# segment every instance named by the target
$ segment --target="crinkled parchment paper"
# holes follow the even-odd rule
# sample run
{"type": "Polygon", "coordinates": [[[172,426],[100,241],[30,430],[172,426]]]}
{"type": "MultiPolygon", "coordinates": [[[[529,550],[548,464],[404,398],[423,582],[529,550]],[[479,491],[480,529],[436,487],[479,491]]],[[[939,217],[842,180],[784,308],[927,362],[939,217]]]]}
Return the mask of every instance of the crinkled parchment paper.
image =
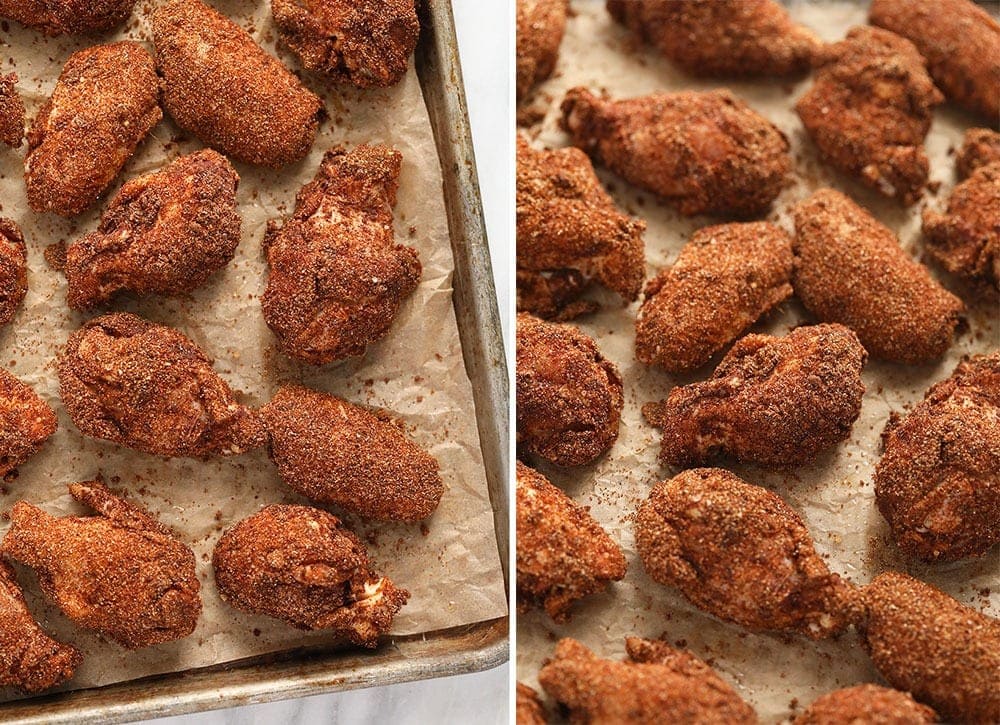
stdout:
{"type": "MultiPolygon", "coordinates": [[[[640,405],[664,398],[672,386],[708,377],[718,358],[694,375],[678,377],[636,363],[633,350],[636,303],[624,310],[609,293],[602,312],[576,321],[621,370],[627,397],[618,440],[611,452],[589,467],[562,470],[532,461],[595,516],[625,550],[630,566],[625,580],[579,604],[569,625],[559,627],[538,611],[518,616],[518,678],[537,687],[536,673],[559,637],[574,636],[603,656],[622,659],[625,636],[666,637],[708,660],[755,707],[764,723],[782,721],[826,691],[864,681],[881,681],[852,631],[835,641],[816,642],[778,634],[753,634],[698,611],[676,591],[650,581],[635,550],[631,516],[653,484],[675,473],[657,463],[658,432],[641,418],[640,405]]],[[[747,480],[779,493],[801,514],[831,569],[861,585],[885,569],[901,569],[929,582],[975,608],[1000,615],[1000,555],[996,547],[982,559],[930,566],[903,559],[895,548],[873,499],[871,476],[879,456],[879,436],[890,413],[910,407],[931,384],[949,375],[962,355],[998,348],[998,306],[995,298],[969,309],[969,326],[943,360],[933,366],[909,367],[869,361],[863,376],[868,390],[851,438],[811,466],[784,473],[720,461],[747,480]]],[[[985,122],[944,106],[938,110],[926,146],[931,159],[931,181],[941,183],[940,191],[908,210],[825,168],[816,158],[792,107],[810,79],[728,83],[688,78],[649,48],[640,46],[605,13],[603,1],[574,2],[555,76],[542,87],[532,105],[547,110],[544,120],[524,129],[537,146],[567,146],[568,138],[557,128],[558,107],[567,89],[580,84],[621,98],[683,88],[706,89],[726,85],[784,131],[790,140],[797,163],[797,182],[778,198],[769,217],[791,231],[789,206],[823,185],[845,190],[900,235],[904,247],[915,255],[922,255],[919,215],[923,205],[942,205],[954,184],[952,148],[957,148],[965,128],[985,122]]],[[[646,246],[649,274],[674,260],[687,238],[699,227],[725,220],[702,217],[689,219],[603,169],[598,174],[621,207],[647,221],[646,246]]],[[[850,26],[865,23],[866,9],[861,3],[793,2],[792,15],[830,41],[842,38],[850,26]]],[[[793,299],[752,330],[781,335],[810,317],[793,299]]]]}
{"type": "MultiPolygon", "coordinates": [[[[413,595],[395,621],[393,634],[413,634],[495,618],[507,610],[470,386],[464,367],[452,301],[452,258],[442,193],[441,172],[418,80],[413,68],[394,89],[363,91],[325,86],[319,79],[306,77],[306,83],[324,97],[329,115],[308,158],[279,172],[235,164],[241,178],[238,199],[244,225],[236,260],[188,299],[118,298],[108,309],[128,310],[182,330],[215,359],[215,369],[252,405],[263,405],[282,382],[298,381],[359,403],[396,410],[414,439],[439,459],[446,490],[438,511],[423,525],[378,524],[347,515],[343,518],[367,543],[376,566],[413,595]],[[395,222],[397,239],[418,248],[424,271],[420,287],[404,305],[389,335],[360,358],[320,368],[294,362],[278,353],[258,304],[266,279],[261,246],[266,221],[290,212],[296,191],[314,175],[324,151],[340,143],[350,146],[363,142],[385,142],[402,151],[403,163],[395,222]]],[[[59,431],[4,489],[0,509],[6,510],[22,498],[58,515],[84,511],[68,495],[65,484],[102,474],[112,486],[122,488],[174,529],[196,552],[205,608],[196,631],[186,639],[133,653],[73,625],[41,597],[31,571],[18,569],[31,608],[48,632],[83,649],[85,661],[68,687],[79,688],[230,661],[258,654],[332,642],[329,634],[300,632],[274,619],[243,614],[220,601],[210,567],[211,550],[222,531],[270,502],[305,502],[284,486],[264,451],[206,462],[150,456],[80,436],[59,402],[55,360],[60,346],[89,316],[67,310],[64,275],[47,267],[42,254],[48,244],[71,240],[93,229],[110,193],[90,211],[72,221],[30,212],[25,201],[22,149],[0,152],[0,214],[14,218],[23,228],[29,251],[29,293],[13,323],[0,331],[3,364],[45,398],[59,413],[59,431]]],[[[12,23],[3,25],[2,71],[16,70],[30,120],[40,110],[69,55],[93,42],[74,38],[50,39],[12,23]]],[[[127,178],[159,168],[175,156],[202,148],[200,142],[164,119],[129,162],[111,193],[127,178]]],[[[265,0],[227,0],[213,4],[249,30],[268,50],[275,52],[276,35],[265,0]]],[[[142,1],[128,26],[106,40],[138,39],[152,51],[146,19],[154,3],[142,1]]],[[[276,52],[294,70],[295,58],[281,49],[276,52]]]]}

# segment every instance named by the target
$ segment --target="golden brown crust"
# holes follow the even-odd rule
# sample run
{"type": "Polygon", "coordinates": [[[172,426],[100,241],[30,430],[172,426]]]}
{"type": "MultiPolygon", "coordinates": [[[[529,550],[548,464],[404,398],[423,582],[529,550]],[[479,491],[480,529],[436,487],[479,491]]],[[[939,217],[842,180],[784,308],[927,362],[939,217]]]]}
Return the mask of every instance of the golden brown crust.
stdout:
{"type": "Polygon", "coordinates": [[[646,284],[643,301],[637,316],[635,346],[637,360],[648,365],[656,365],[675,373],[693,370],[707,363],[715,353],[731,342],[770,310],[792,295],[792,239],[783,229],[767,222],[707,226],[694,233],[672,266],[662,270],[646,284]]]}
{"type": "Polygon", "coordinates": [[[32,457],[55,431],[57,427],[57,419],[53,409],[27,385],[5,370],[0,367],[0,479],[32,457]]]}
{"type": "Polygon", "coordinates": [[[109,31],[124,22],[131,14],[137,0],[0,0],[0,17],[9,18],[53,36],[63,34],[94,35],[109,31]]]}
{"type": "Polygon", "coordinates": [[[583,87],[569,90],[562,104],[563,124],[575,145],[631,183],[675,203],[682,215],[723,214],[742,217],[756,215],[767,209],[783,187],[792,168],[788,142],[780,130],[729,91],[662,93],[619,101],[598,97],[583,87]]]}
{"type": "Polygon", "coordinates": [[[271,221],[264,240],[270,275],[261,301],[265,320],[277,337],[283,353],[316,365],[358,355],[387,334],[403,302],[418,286],[422,268],[414,248],[394,244],[393,217],[402,154],[384,145],[361,145],[349,152],[340,146],[327,152],[314,179],[297,193],[294,214],[281,225],[271,221]]]}
{"type": "Polygon", "coordinates": [[[997,674],[1000,670],[1000,622],[960,603],[940,590],[901,573],[890,572],[879,575],[862,593],[866,612],[865,620],[858,625],[866,647],[878,671],[893,687],[911,692],[915,698],[933,707],[946,722],[979,723],[1000,723],[1000,690],[997,686],[997,674]]]}
{"type": "Polygon", "coordinates": [[[12,148],[17,148],[22,144],[25,127],[25,108],[22,100],[16,89],[18,78],[16,72],[5,75],[0,75],[0,142],[12,148]]]}
{"type": "Polygon", "coordinates": [[[264,51],[243,28],[199,0],[163,0],[151,15],[157,67],[161,77],[164,107],[179,127],[194,134],[207,144],[235,158],[249,163],[278,168],[305,157],[314,142],[322,107],[321,101],[275,58],[264,51]]]}
{"type": "Polygon", "coordinates": [[[832,691],[818,698],[804,711],[793,720],[795,725],[897,725],[928,725],[939,721],[934,710],[915,701],[908,693],[872,684],[863,684],[832,691]]]}
{"type": "Polygon", "coordinates": [[[868,352],[874,357],[907,364],[925,363],[941,357],[951,345],[964,305],[933,278],[925,267],[914,260],[901,248],[895,234],[845,195],[830,189],[821,189],[794,207],[796,234],[794,243],[795,261],[793,288],[805,307],[821,321],[842,323],[855,331],[868,352]]]}
{"type": "Polygon", "coordinates": [[[516,0],[516,94],[518,103],[528,96],[533,88],[551,75],[555,67],[566,24],[568,5],[567,0],[516,0]]]}
{"type": "Polygon", "coordinates": [[[408,592],[395,586],[389,579],[374,572],[363,543],[333,515],[310,506],[271,505],[237,523],[223,534],[215,546],[212,560],[216,583],[223,598],[238,609],[283,620],[300,629],[330,630],[333,635],[366,647],[377,647],[379,636],[389,631],[394,617],[409,598],[408,592]]]}
{"type": "Polygon", "coordinates": [[[23,236],[17,224],[11,219],[0,217],[0,325],[5,325],[11,322],[24,299],[28,290],[27,273],[27,250],[23,236]]]}
{"type": "Polygon", "coordinates": [[[240,178],[226,158],[211,149],[176,158],[161,170],[132,179],[125,184],[103,213],[98,229],[70,244],[66,252],[67,301],[71,308],[81,310],[104,304],[123,289],[140,295],[153,293],[173,296],[195,290],[232,259],[239,243],[241,220],[236,207],[236,191],[240,178]]]}
{"type": "Polygon", "coordinates": [[[965,179],[980,167],[1000,161],[1000,132],[985,128],[971,128],[966,130],[963,138],[963,142],[956,156],[956,170],[960,179],[965,179]]]}
{"type": "Polygon", "coordinates": [[[546,725],[547,721],[545,710],[536,691],[532,688],[520,682],[516,682],[516,706],[515,725],[546,725]]]}
{"type": "Polygon", "coordinates": [[[128,41],[88,48],[73,54],[65,64],[50,98],[37,116],[28,133],[28,152],[25,158],[25,178],[29,206],[36,212],[51,212],[64,216],[74,216],[92,205],[114,179],[140,143],[163,117],[158,102],[158,81],[153,60],[141,45],[128,41]]]}

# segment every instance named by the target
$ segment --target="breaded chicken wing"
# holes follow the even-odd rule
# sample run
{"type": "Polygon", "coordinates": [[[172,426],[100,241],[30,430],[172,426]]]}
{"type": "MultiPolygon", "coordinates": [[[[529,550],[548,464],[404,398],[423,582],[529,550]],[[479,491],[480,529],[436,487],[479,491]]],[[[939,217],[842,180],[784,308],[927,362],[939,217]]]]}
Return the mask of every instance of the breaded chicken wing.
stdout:
{"type": "Polygon", "coordinates": [[[624,397],[621,377],[615,364],[602,356],[594,340],[572,326],[545,322],[525,313],[517,315],[516,346],[516,412],[518,447],[561,466],[575,466],[590,463],[611,448],[617,438],[624,397]]]}
{"type": "Polygon", "coordinates": [[[516,95],[518,103],[528,96],[533,88],[551,75],[555,67],[566,24],[568,5],[568,0],[517,0],[516,7],[516,95]]]}
{"type": "Polygon", "coordinates": [[[57,428],[57,418],[52,408],[27,385],[5,370],[0,367],[0,478],[4,477],[35,454],[57,428]]]}
{"type": "Polygon", "coordinates": [[[393,215],[401,163],[401,153],[384,145],[361,145],[349,152],[340,146],[326,153],[313,181],[302,188],[297,196],[293,215],[281,225],[269,223],[264,243],[270,272],[262,301],[264,319],[278,338],[280,350],[289,355],[316,365],[363,354],[368,346],[387,334],[402,303],[418,286],[422,269],[415,249],[394,243],[393,215]]]}
{"type": "Polygon", "coordinates": [[[648,365],[656,365],[674,373],[689,371],[704,365],[713,355],[735,339],[751,325],[791,295],[792,238],[779,227],[766,221],[705,227],[694,233],[672,266],[662,270],[646,284],[643,301],[637,316],[635,346],[637,360],[648,365]]]}
{"type": "Polygon", "coordinates": [[[591,515],[541,474],[518,461],[516,468],[517,589],[519,610],[525,611],[540,605],[557,622],[568,621],[570,608],[579,599],[605,590],[609,582],[624,579],[627,566],[622,550],[591,515]]]}
{"type": "Polygon", "coordinates": [[[179,127],[194,134],[208,145],[241,161],[276,168],[299,160],[307,154],[315,139],[322,108],[322,102],[275,58],[264,51],[242,27],[199,0],[163,0],[152,13],[152,27],[157,69],[161,77],[164,107],[179,127]]]}
{"type": "Polygon", "coordinates": [[[956,156],[956,170],[960,179],[965,179],[972,175],[974,171],[983,166],[994,163],[1000,162],[1000,132],[985,128],[971,128],[966,130],[963,138],[963,142],[956,156]]]}
{"type": "Polygon", "coordinates": [[[794,719],[794,725],[857,725],[864,723],[871,725],[929,725],[939,721],[934,710],[915,701],[908,693],[872,684],[862,684],[833,691],[818,698],[804,711],[794,719]]]}
{"type": "Polygon", "coordinates": [[[903,420],[893,414],[883,434],[884,452],[874,474],[876,504],[890,525],[896,542],[907,553],[926,560],[952,560],[983,554],[1000,540],[1000,409],[1000,351],[986,356],[977,356],[960,363],[950,377],[934,385],[903,420]]]}
{"type": "Polygon", "coordinates": [[[407,437],[399,424],[385,412],[369,410],[333,396],[296,385],[285,385],[280,388],[270,402],[260,410],[269,435],[270,455],[285,483],[297,492],[315,501],[335,505],[368,518],[380,520],[417,521],[428,518],[437,508],[444,491],[437,461],[407,437]]]}
{"type": "Polygon", "coordinates": [[[928,178],[929,163],[923,144],[930,127],[934,108],[945,99],[934,85],[916,48],[906,39],[880,28],[856,27],[849,31],[845,40],[825,47],[817,55],[815,81],[794,107],[803,124],[825,160],[841,171],[858,178],[884,195],[911,205],[919,198],[928,178]]]}
{"type": "Polygon", "coordinates": [[[376,648],[379,636],[389,631],[394,617],[410,597],[408,592],[395,586],[389,579],[374,572],[363,543],[333,515],[313,507],[290,505],[270,505],[227,530],[216,544],[212,559],[216,582],[223,599],[238,609],[280,619],[300,629],[313,630],[330,630],[333,635],[366,647],[376,648]]]}
{"type": "Polygon", "coordinates": [[[131,14],[137,0],[0,0],[0,17],[9,18],[52,36],[64,34],[95,35],[109,31],[124,22],[131,14]]]}
{"type": "Polygon", "coordinates": [[[618,293],[627,304],[638,297],[645,271],[643,234],[646,223],[620,212],[595,175],[588,157],[577,148],[548,151],[534,149],[519,135],[517,142],[517,178],[516,209],[518,309],[548,319],[566,320],[597,309],[597,303],[579,299],[591,284],[596,282],[618,293]]]}
{"type": "Polygon", "coordinates": [[[950,100],[971,111],[979,113],[995,124],[1000,114],[1000,25],[986,10],[970,0],[873,0],[870,7],[870,22],[906,37],[914,44],[925,59],[935,83],[950,100]]]}
{"type": "Polygon", "coordinates": [[[42,590],[76,625],[97,631],[131,650],[187,637],[194,629],[201,611],[200,586],[196,573],[194,553],[165,527],[143,509],[115,495],[99,481],[70,484],[70,494],[100,515],[55,517],[24,501],[17,502],[10,513],[11,525],[0,545],[2,555],[35,569],[42,590]]]}
{"type": "Polygon", "coordinates": [[[266,433],[258,413],[238,403],[232,390],[212,368],[212,360],[189,339],[175,329],[150,322],[129,313],[115,313],[94,318],[72,334],[59,358],[60,398],[73,421],[83,434],[155,455],[202,458],[214,455],[233,455],[265,444],[266,433]]]}
{"type": "Polygon", "coordinates": [[[413,0],[271,0],[272,13],[281,39],[298,57],[307,70],[320,74],[337,83],[348,83],[361,88],[393,86],[406,74],[409,58],[417,44],[420,28],[413,0]]]}
{"type": "Polygon", "coordinates": [[[559,641],[552,658],[548,660],[539,673],[539,680],[543,688],[568,711],[571,723],[614,723],[636,725],[670,723],[674,725],[732,725],[757,723],[757,718],[753,710],[712,668],[689,652],[675,649],[663,641],[626,638],[627,660],[621,661],[602,659],[576,640],[567,638],[559,641]]]}
{"type": "Polygon", "coordinates": [[[140,294],[177,295],[195,290],[231,261],[239,244],[241,219],[236,209],[236,191],[240,178],[225,157],[211,149],[176,158],[161,170],[132,179],[125,184],[103,214],[98,229],[72,243],[66,251],[67,298],[71,309],[86,309],[106,303],[118,292],[124,290],[140,294]]]}
{"type": "Polygon", "coordinates": [[[690,469],[655,486],[637,511],[635,527],[637,549],[649,576],[658,583],[678,588],[687,599],[701,609],[725,621],[738,623],[753,631],[793,631],[818,639],[834,636],[847,628],[855,592],[851,585],[829,570],[814,548],[812,539],[800,516],[778,496],[761,487],[749,484],[723,469],[690,469]]]}
{"type": "Polygon", "coordinates": [[[16,89],[18,78],[16,72],[5,75],[0,75],[0,142],[12,148],[17,148],[22,144],[25,127],[25,108],[22,100],[16,89]]]}
{"type": "Polygon", "coordinates": [[[783,338],[752,334],[737,340],[708,380],[673,388],[664,402],[644,404],[642,411],[648,421],[663,430],[660,459],[664,464],[679,467],[702,464],[722,455],[771,467],[787,467],[804,464],[848,437],[860,411],[865,388],[860,374],[868,356],[855,335],[842,325],[822,325],[799,327],[783,338]]]}
{"type": "Polygon", "coordinates": [[[8,324],[14,317],[25,297],[28,289],[27,278],[27,250],[23,236],[15,221],[0,216],[0,326],[8,324]]]}
{"type": "Polygon", "coordinates": [[[794,243],[795,261],[793,288],[804,306],[821,321],[842,323],[855,331],[867,351],[874,357],[907,364],[925,363],[941,357],[950,346],[964,306],[960,300],[941,286],[924,266],[912,259],[901,247],[894,233],[846,196],[831,189],[821,189],[794,207],[796,234],[794,243]]]}
{"type": "Polygon", "coordinates": [[[515,725],[546,725],[547,717],[543,706],[536,691],[532,688],[520,682],[516,682],[516,704],[515,725]]]}
{"type": "Polygon", "coordinates": [[[691,2],[665,2],[661,0],[608,0],[607,9],[614,18],[677,65],[693,75],[730,77],[787,75],[809,70],[811,56],[822,46],[819,40],[809,29],[792,22],[783,6],[773,0],[706,0],[691,2]]]}
{"type": "Polygon", "coordinates": [[[663,93],[620,101],[597,97],[584,88],[571,88],[562,104],[563,124],[574,144],[588,153],[597,162],[603,164],[633,184],[675,203],[683,215],[710,214],[753,216],[766,210],[784,185],[792,166],[788,141],[779,129],[727,90],[696,92],[663,93]]]}
{"type": "Polygon", "coordinates": [[[962,604],[938,589],[902,573],[890,572],[879,575],[862,593],[865,610],[864,620],[858,624],[865,645],[877,669],[892,686],[910,692],[917,699],[933,707],[946,722],[977,723],[1000,723],[1000,689],[997,684],[1000,667],[1000,621],[962,604]]]}

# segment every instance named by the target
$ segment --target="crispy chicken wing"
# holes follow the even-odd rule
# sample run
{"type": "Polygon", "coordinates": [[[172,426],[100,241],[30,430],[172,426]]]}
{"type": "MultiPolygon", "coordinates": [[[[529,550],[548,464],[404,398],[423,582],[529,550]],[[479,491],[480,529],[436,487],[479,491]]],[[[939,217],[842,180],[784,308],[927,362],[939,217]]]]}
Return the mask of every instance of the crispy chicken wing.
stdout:
{"type": "Polygon", "coordinates": [[[55,432],[57,425],[57,418],[52,408],[27,385],[5,370],[0,367],[0,478],[4,477],[35,454],[49,437],[55,432]]]}
{"type": "Polygon", "coordinates": [[[792,167],[788,141],[777,127],[727,90],[696,92],[663,93],[620,101],[597,97],[584,88],[571,88],[562,104],[563,124],[576,146],[633,184],[676,203],[681,214],[729,214],[749,217],[765,211],[781,190],[792,167]]]}
{"type": "Polygon", "coordinates": [[[35,569],[43,592],[58,605],[64,614],[80,626],[97,631],[131,650],[187,637],[194,629],[201,611],[200,586],[195,570],[195,554],[145,510],[115,495],[99,481],[70,484],[70,494],[100,515],[55,517],[22,500],[10,512],[11,525],[0,546],[2,554],[35,569]]]}
{"type": "Polygon", "coordinates": [[[795,261],[793,288],[804,306],[821,321],[842,323],[855,331],[867,351],[874,357],[907,364],[925,363],[941,357],[950,346],[964,306],[960,300],[941,286],[924,266],[912,259],[901,247],[894,233],[846,196],[831,189],[821,189],[794,207],[796,234],[794,243],[795,261]]]}
{"type": "Polygon", "coordinates": [[[735,339],[751,325],[791,295],[792,251],[791,237],[779,227],[766,221],[705,227],[694,233],[672,266],[662,270],[645,286],[644,299],[637,315],[635,346],[637,360],[648,365],[656,365],[675,373],[693,370],[707,363],[713,355],[735,339]]]}
{"type": "Polygon", "coordinates": [[[519,135],[517,142],[517,185],[516,208],[518,309],[544,318],[565,320],[598,309],[597,303],[578,299],[594,281],[620,294],[626,303],[638,297],[645,271],[643,235],[646,224],[619,211],[596,177],[588,157],[577,148],[548,151],[534,149],[519,135]]]}
{"type": "Polygon", "coordinates": [[[379,636],[389,631],[393,619],[409,597],[408,592],[395,586],[389,579],[374,572],[363,543],[333,515],[313,507],[290,505],[270,505],[227,530],[216,544],[212,560],[217,585],[223,598],[238,609],[283,620],[300,629],[315,630],[324,629],[355,644],[373,648],[377,646],[379,636]]]}
{"type": "Polygon", "coordinates": [[[518,447],[562,466],[575,466],[589,463],[611,448],[617,438],[624,397],[621,377],[615,364],[602,356],[593,339],[571,326],[545,322],[523,312],[517,316],[516,345],[516,414],[518,447]]]}
{"type": "Polygon", "coordinates": [[[25,297],[28,289],[27,278],[27,250],[23,236],[17,224],[11,219],[0,217],[0,326],[8,324],[12,320],[25,297]]]}
{"type": "Polygon", "coordinates": [[[884,195],[896,198],[909,206],[919,198],[928,178],[929,164],[923,145],[931,124],[934,108],[944,100],[925,69],[924,60],[908,40],[880,28],[856,27],[849,31],[845,40],[825,47],[817,54],[815,81],[795,106],[800,119],[825,160],[841,171],[858,178],[884,195]]]}
{"type": "Polygon", "coordinates": [[[265,445],[266,433],[258,413],[238,403],[232,390],[212,368],[212,360],[189,339],[175,329],[152,323],[129,313],[115,313],[93,318],[71,336],[59,359],[60,396],[70,416],[83,434],[155,455],[206,458],[212,455],[232,455],[265,445]]]}
{"type": "Polygon", "coordinates": [[[316,365],[363,354],[367,346],[386,336],[402,303],[418,286],[422,268],[415,249],[394,243],[393,216],[401,162],[401,153],[384,145],[362,145],[349,152],[340,147],[327,152],[313,181],[303,187],[297,196],[293,215],[281,225],[270,222],[264,242],[270,272],[262,303],[264,317],[286,354],[316,365]]]}
{"type": "Polygon", "coordinates": [[[270,439],[270,454],[286,484],[299,493],[315,501],[335,505],[368,518],[383,520],[416,521],[429,517],[437,508],[444,491],[436,460],[407,437],[399,424],[384,412],[369,410],[333,396],[296,385],[283,385],[261,412],[270,439]]]}
{"type": "Polygon", "coordinates": [[[515,725],[546,725],[547,717],[543,706],[536,691],[532,688],[520,682],[516,682],[516,706],[515,725]]]}
{"type": "Polygon", "coordinates": [[[794,719],[794,725],[859,725],[863,723],[870,725],[929,725],[939,721],[934,710],[915,701],[908,693],[872,684],[863,684],[833,691],[818,698],[804,711],[794,719]]]}
{"type": "Polygon", "coordinates": [[[966,130],[963,138],[963,142],[956,156],[956,169],[960,179],[969,178],[977,168],[1000,161],[1000,132],[985,128],[971,128],[966,130]]]}
{"type": "Polygon", "coordinates": [[[137,0],[0,0],[0,17],[9,18],[53,36],[64,34],[95,35],[109,31],[124,22],[131,14],[137,0]]]}
{"type": "Polygon", "coordinates": [[[702,464],[720,455],[773,467],[801,466],[848,437],[860,411],[865,387],[860,377],[867,355],[854,333],[839,324],[799,327],[783,338],[752,334],[739,339],[725,356],[709,380],[673,388],[664,402],[644,405],[642,411],[649,422],[663,430],[660,458],[664,464],[680,467],[702,464]]]}
{"type": "Polygon", "coordinates": [[[555,67],[566,24],[568,7],[568,0],[517,0],[516,7],[516,95],[518,103],[528,96],[533,88],[551,75],[555,67]]]}
{"type": "Polygon", "coordinates": [[[249,163],[278,168],[305,157],[314,141],[322,109],[322,102],[275,58],[264,51],[243,28],[199,0],[163,0],[151,14],[157,66],[162,82],[164,107],[178,126],[230,156],[249,163]]]}
{"type": "Polygon", "coordinates": [[[17,148],[22,144],[25,126],[25,108],[22,100],[16,89],[18,78],[16,72],[5,75],[0,75],[0,142],[12,148],[17,148]]]}

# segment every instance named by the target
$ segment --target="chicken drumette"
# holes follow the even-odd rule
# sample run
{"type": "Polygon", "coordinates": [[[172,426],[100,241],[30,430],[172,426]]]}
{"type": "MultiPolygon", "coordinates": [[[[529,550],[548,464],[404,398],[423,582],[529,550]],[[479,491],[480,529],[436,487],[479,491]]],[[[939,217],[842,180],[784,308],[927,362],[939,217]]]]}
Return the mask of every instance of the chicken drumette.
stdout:
{"type": "Polygon", "coordinates": [[[19,147],[23,141],[25,125],[25,108],[22,100],[16,89],[18,78],[17,74],[13,73],[6,75],[0,75],[0,142],[12,148],[19,147]]]}
{"type": "Polygon", "coordinates": [[[516,710],[515,721],[516,725],[546,725],[547,721],[546,713],[538,694],[534,689],[520,682],[516,682],[516,710]]]}
{"type": "Polygon", "coordinates": [[[554,70],[566,25],[568,5],[567,0],[517,0],[516,7],[516,96],[518,102],[527,97],[534,86],[548,78],[554,70]]]}
{"type": "Polygon", "coordinates": [[[46,440],[55,432],[57,425],[56,415],[49,405],[43,400],[27,385],[5,370],[0,369],[0,477],[4,477],[35,454],[46,440]]]}
{"type": "Polygon", "coordinates": [[[939,721],[934,710],[915,701],[908,693],[872,684],[864,684],[836,690],[819,697],[804,711],[794,719],[794,725],[859,725],[864,722],[876,725],[930,725],[939,721]]]}
{"type": "Polygon", "coordinates": [[[1000,162],[1000,132],[985,128],[970,128],[965,132],[962,145],[956,155],[956,169],[959,179],[965,179],[972,175],[978,168],[994,163],[1000,162]]]}
{"type": "Polygon", "coordinates": [[[49,35],[71,34],[94,35],[106,32],[121,24],[130,15],[137,0],[0,0],[0,17],[9,18],[28,26],[33,27],[49,35]]]}
{"type": "Polygon", "coordinates": [[[13,319],[27,292],[27,250],[23,236],[17,224],[11,219],[0,217],[0,326],[5,325],[13,319]]]}

